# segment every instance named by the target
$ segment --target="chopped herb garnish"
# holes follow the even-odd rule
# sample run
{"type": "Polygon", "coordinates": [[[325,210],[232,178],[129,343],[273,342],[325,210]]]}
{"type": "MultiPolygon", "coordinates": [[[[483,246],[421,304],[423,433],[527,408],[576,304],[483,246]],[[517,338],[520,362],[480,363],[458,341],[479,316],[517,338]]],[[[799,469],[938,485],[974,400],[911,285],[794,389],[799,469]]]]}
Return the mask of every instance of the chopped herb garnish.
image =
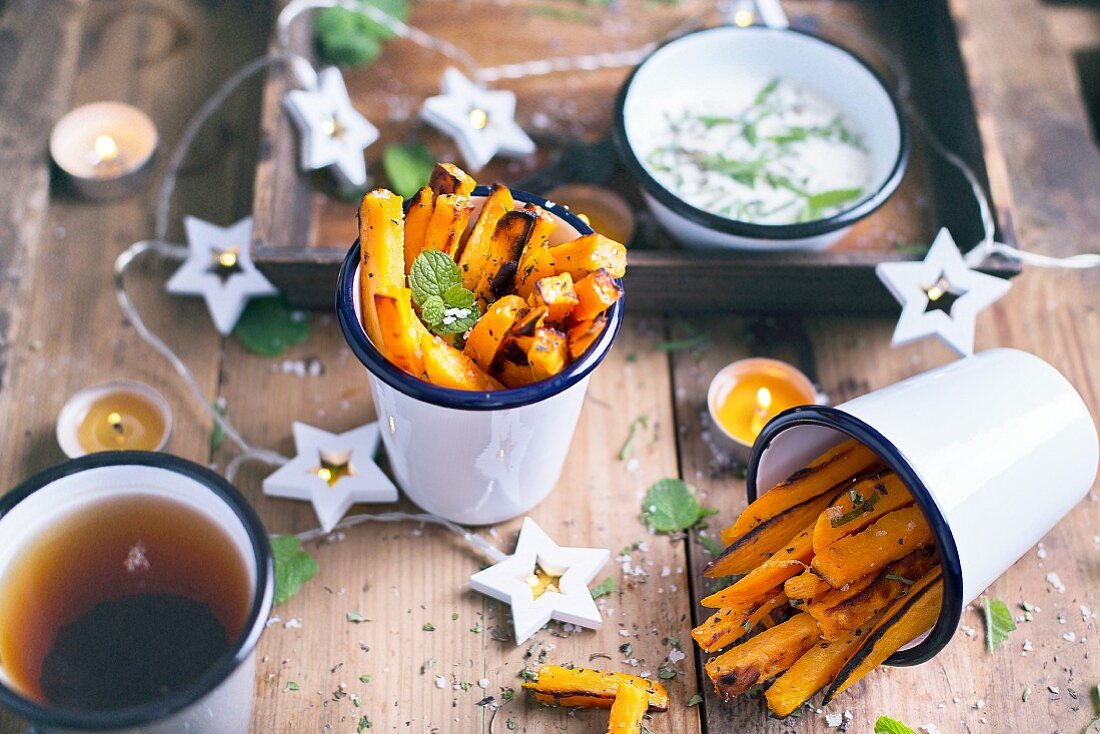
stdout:
{"type": "Polygon", "coordinates": [[[300,687],[298,683],[293,681],[287,681],[285,688],[286,691],[299,691],[300,687]]]}
{"type": "Polygon", "coordinates": [[[369,684],[371,681],[371,675],[367,674],[359,676],[359,681],[364,684],[369,684]]]}
{"type": "Polygon", "coordinates": [[[703,700],[702,694],[695,693],[686,703],[686,707],[694,707],[699,705],[703,700]]]}
{"type": "Polygon", "coordinates": [[[640,429],[644,429],[648,427],[648,414],[644,414],[632,420],[629,426],[629,434],[620,451],[618,457],[620,461],[627,461],[632,455],[637,434],[640,429]]]}
{"type": "Polygon", "coordinates": [[[987,649],[991,652],[995,651],[998,646],[1007,639],[1010,633],[1016,629],[1015,623],[1007,606],[1002,600],[988,597],[984,601],[983,606],[986,634],[987,649]]]}
{"type": "Polygon", "coordinates": [[[895,574],[887,573],[884,578],[890,580],[897,581],[907,586],[912,586],[915,582],[915,581],[895,574]]]}
{"type": "Polygon", "coordinates": [[[434,632],[436,628],[431,622],[425,622],[422,627],[422,630],[428,632],[434,632]]]}
{"type": "Polygon", "coordinates": [[[617,580],[615,576],[610,576],[596,586],[592,588],[590,592],[593,599],[597,599],[610,594],[617,590],[617,580]]]}
{"type": "Polygon", "coordinates": [[[869,497],[865,499],[854,490],[851,490],[851,496],[853,503],[853,508],[849,511],[838,516],[830,519],[830,524],[832,528],[838,528],[858,518],[864,514],[871,512],[873,508],[881,498],[878,492],[873,492],[869,497]]]}
{"type": "Polygon", "coordinates": [[[356,624],[373,621],[359,612],[354,611],[346,613],[346,618],[348,622],[356,624]]]}

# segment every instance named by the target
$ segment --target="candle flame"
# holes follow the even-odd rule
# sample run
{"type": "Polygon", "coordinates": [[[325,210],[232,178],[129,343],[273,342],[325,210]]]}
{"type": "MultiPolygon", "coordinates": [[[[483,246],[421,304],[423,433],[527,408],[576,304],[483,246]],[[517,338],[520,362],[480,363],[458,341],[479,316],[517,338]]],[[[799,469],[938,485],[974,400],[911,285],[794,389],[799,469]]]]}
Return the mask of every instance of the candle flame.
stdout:
{"type": "Polygon", "coordinates": [[[346,128],[334,114],[322,123],[322,129],[325,134],[332,138],[341,138],[346,131],[346,128]]]}
{"type": "Polygon", "coordinates": [[[115,430],[121,432],[122,428],[122,416],[117,412],[112,412],[107,415],[107,420],[110,426],[115,430]]]}
{"type": "Polygon", "coordinates": [[[489,117],[487,112],[483,109],[474,107],[469,111],[468,116],[472,127],[479,130],[486,128],[489,122],[489,117]]]}
{"type": "Polygon", "coordinates": [[[550,592],[561,593],[560,586],[561,574],[555,574],[548,571],[536,562],[533,572],[525,579],[526,584],[530,587],[533,599],[538,600],[544,593],[550,592]]]}
{"type": "Polygon", "coordinates": [[[770,391],[767,387],[760,387],[756,394],[756,400],[759,412],[767,411],[772,406],[772,395],[770,391]]]}
{"type": "Polygon", "coordinates": [[[93,149],[98,163],[109,163],[118,158],[120,151],[117,143],[114,138],[106,134],[101,134],[94,139],[93,144],[93,149]]]}
{"type": "Polygon", "coordinates": [[[218,262],[221,267],[228,269],[233,268],[237,263],[238,256],[235,250],[231,249],[221,252],[218,256],[218,262]]]}
{"type": "Polygon", "coordinates": [[[733,20],[736,25],[743,28],[752,25],[754,18],[754,14],[751,10],[745,9],[739,9],[734,15],[733,20]]]}

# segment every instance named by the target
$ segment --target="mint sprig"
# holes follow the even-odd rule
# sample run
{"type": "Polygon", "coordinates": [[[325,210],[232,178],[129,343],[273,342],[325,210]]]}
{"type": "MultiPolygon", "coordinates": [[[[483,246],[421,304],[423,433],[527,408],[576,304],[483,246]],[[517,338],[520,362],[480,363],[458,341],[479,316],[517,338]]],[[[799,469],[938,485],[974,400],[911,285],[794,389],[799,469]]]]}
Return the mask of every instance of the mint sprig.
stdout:
{"type": "Polygon", "coordinates": [[[874,730],[875,734],[915,734],[914,730],[898,720],[885,716],[880,716],[877,720],[874,726],[874,730]]]}
{"type": "Polygon", "coordinates": [[[1005,602],[999,599],[987,597],[984,601],[983,608],[986,631],[986,641],[989,652],[994,652],[1000,644],[1006,640],[1011,632],[1015,630],[1016,626],[1011,613],[1005,602]]]}
{"type": "Polygon", "coordinates": [[[462,285],[461,271],[456,263],[446,254],[437,250],[425,250],[418,255],[410,270],[409,279],[413,302],[419,309],[422,321],[435,334],[462,334],[474,326],[481,314],[473,293],[462,285]]]}
{"type": "Polygon", "coordinates": [[[691,487],[678,478],[664,478],[655,483],[648,489],[643,502],[643,518],[656,532],[669,533],[684,531],[695,525],[703,518],[718,511],[701,507],[691,487]]]}
{"type": "Polygon", "coordinates": [[[296,595],[303,585],[315,576],[318,571],[318,565],[315,559],[302,549],[300,539],[293,535],[270,536],[274,558],[275,572],[275,583],[274,604],[279,605],[296,595]]]}

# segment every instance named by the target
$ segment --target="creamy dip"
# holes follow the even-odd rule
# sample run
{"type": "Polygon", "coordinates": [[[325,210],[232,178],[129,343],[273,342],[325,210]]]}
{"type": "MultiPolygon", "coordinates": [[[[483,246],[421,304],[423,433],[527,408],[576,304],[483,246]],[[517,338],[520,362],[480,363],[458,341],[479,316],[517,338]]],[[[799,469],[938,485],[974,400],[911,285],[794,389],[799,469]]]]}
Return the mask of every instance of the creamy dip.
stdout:
{"type": "Polygon", "coordinates": [[[644,163],[652,175],[667,189],[696,207],[727,218],[753,223],[779,225],[819,220],[849,208],[869,194],[871,161],[860,135],[842,111],[816,91],[784,78],[740,79],[733,89],[723,89],[724,96],[665,111],[663,124],[655,127],[645,149],[644,163]]]}

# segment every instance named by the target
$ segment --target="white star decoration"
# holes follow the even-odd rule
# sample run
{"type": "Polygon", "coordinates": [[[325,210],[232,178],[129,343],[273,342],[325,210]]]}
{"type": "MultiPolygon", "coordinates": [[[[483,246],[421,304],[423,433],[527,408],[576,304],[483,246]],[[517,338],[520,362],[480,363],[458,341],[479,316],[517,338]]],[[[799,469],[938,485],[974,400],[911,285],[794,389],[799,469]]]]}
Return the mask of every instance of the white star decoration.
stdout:
{"type": "Polygon", "coordinates": [[[978,313],[1003,296],[1012,286],[1007,280],[975,271],[968,266],[948,230],[944,228],[939,231],[923,262],[880,263],[876,268],[876,274],[903,307],[891,344],[896,347],[931,335],[938,337],[961,356],[972,355],[976,317],[978,313]],[[936,302],[946,297],[943,308],[937,308],[936,302]]]}
{"type": "Polygon", "coordinates": [[[339,175],[352,185],[363,188],[367,182],[367,172],[363,151],[378,139],[378,130],[355,109],[351,102],[340,69],[329,66],[318,73],[316,89],[288,91],[284,99],[284,105],[298,129],[301,140],[301,165],[304,170],[313,170],[332,165],[339,175]]]}
{"type": "Polygon", "coordinates": [[[453,67],[444,72],[441,95],[428,98],[424,103],[421,113],[423,120],[455,139],[469,170],[477,172],[497,154],[512,157],[521,157],[536,151],[536,145],[515,122],[515,95],[508,91],[491,91],[477,85],[453,67]]]}
{"type": "Polygon", "coordinates": [[[254,297],[273,295],[279,291],[256,268],[250,257],[252,218],[244,218],[226,229],[192,216],[186,216],[184,222],[189,250],[188,258],[166,283],[166,289],[172,294],[202,296],[217,330],[225,336],[232,331],[249,300],[254,297]]]}
{"type": "Polygon", "coordinates": [[[269,496],[311,501],[324,532],[330,532],[353,504],[360,502],[392,502],[398,499],[397,488],[373,461],[380,438],[379,423],[374,422],[340,434],[333,434],[296,421],[292,426],[297,456],[263,480],[263,492],[269,496]]]}
{"type": "Polygon", "coordinates": [[[611,557],[607,549],[560,547],[530,518],[525,517],[514,554],[496,564],[473,575],[469,582],[473,589],[511,605],[516,642],[520,645],[552,619],[598,630],[602,624],[602,618],[587,586],[611,557]],[[546,574],[556,577],[556,590],[546,590],[536,598],[531,581],[536,572],[536,565],[546,574]]]}

